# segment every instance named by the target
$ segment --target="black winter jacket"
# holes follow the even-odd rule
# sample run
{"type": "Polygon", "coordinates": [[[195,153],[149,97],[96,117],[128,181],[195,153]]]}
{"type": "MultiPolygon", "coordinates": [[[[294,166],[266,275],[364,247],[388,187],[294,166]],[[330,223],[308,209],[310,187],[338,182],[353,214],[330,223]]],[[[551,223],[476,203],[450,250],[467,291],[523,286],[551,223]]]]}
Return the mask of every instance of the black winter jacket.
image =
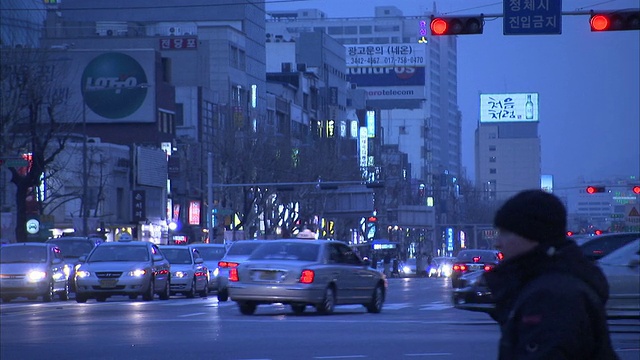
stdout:
{"type": "Polygon", "coordinates": [[[491,271],[483,275],[496,301],[496,309],[491,315],[501,326],[501,338],[499,346],[499,359],[542,359],[546,360],[561,359],[602,360],[619,358],[612,349],[604,306],[608,298],[608,283],[600,269],[583,255],[580,249],[573,241],[568,240],[557,246],[541,245],[531,251],[514,258],[505,260],[491,271]]]}

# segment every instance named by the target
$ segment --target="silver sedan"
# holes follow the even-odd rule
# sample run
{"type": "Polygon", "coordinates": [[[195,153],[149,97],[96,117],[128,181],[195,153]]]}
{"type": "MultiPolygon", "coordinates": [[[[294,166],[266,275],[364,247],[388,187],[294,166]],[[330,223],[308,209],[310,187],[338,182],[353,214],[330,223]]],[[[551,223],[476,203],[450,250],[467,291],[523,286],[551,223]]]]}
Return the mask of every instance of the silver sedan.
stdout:
{"type": "Polygon", "coordinates": [[[378,313],[382,310],[387,288],[387,282],[384,275],[369,267],[369,263],[364,261],[348,246],[341,241],[321,240],[284,239],[265,242],[258,247],[245,262],[230,270],[228,290],[230,298],[238,304],[241,314],[252,315],[259,304],[281,303],[290,305],[294,313],[301,314],[307,306],[313,306],[320,314],[329,314],[333,312],[336,305],[351,304],[362,304],[368,312],[378,313]]]}

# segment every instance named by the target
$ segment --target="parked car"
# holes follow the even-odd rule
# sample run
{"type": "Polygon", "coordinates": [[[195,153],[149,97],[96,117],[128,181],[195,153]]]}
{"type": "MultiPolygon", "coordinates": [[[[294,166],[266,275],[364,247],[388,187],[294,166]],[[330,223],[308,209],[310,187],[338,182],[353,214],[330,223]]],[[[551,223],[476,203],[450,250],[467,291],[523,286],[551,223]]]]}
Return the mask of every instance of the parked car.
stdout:
{"type": "Polygon", "coordinates": [[[208,278],[209,291],[217,291],[219,287],[219,279],[220,271],[218,267],[218,263],[225,255],[227,248],[224,244],[199,243],[199,244],[188,245],[198,250],[204,261],[204,265],[207,267],[209,275],[208,278]]]}
{"type": "Polygon", "coordinates": [[[295,314],[303,313],[307,306],[313,306],[320,314],[329,314],[333,312],[336,305],[349,304],[362,304],[369,313],[381,313],[386,294],[387,283],[384,275],[370,267],[368,262],[364,261],[348,246],[340,241],[320,240],[282,239],[269,241],[260,245],[244,262],[230,269],[228,290],[230,298],[237,303],[242,314],[252,315],[259,304],[281,303],[289,305],[295,314]]]}
{"type": "Polygon", "coordinates": [[[606,305],[607,312],[610,317],[627,317],[640,318],[640,239],[636,239],[603,257],[597,263],[604,273],[609,283],[609,299],[606,305]]]}
{"type": "Polygon", "coordinates": [[[622,232],[618,233],[608,233],[604,234],[581,239],[582,240],[577,241],[583,252],[587,257],[594,261],[598,260],[614,251],[635,240],[640,238],[640,232],[622,232]]]}
{"type": "Polygon", "coordinates": [[[230,269],[237,267],[241,263],[246,260],[257,247],[267,240],[239,240],[232,243],[227,250],[223,258],[218,263],[218,282],[217,299],[222,302],[227,301],[229,297],[228,288],[228,278],[230,269]]]}
{"type": "Polygon", "coordinates": [[[455,258],[453,257],[436,257],[432,259],[432,260],[427,269],[429,277],[450,277],[452,273],[452,269],[455,258]]]}
{"type": "Polygon", "coordinates": [[[188,246],[178,245],[160,245],[159,247],[162,252],[171,265],[171,270],[170,291],[172,295],[177,294],[182,294],[189,298],[194,298],[197,293],[202,297],[206,297],[208,292],[208,269],[203,265],[204,261],[197,249],[188,246]]]}
{"type": "Polygon", "coordinates": [[[79,258],[84,255],[85,256],[98,244],[102,242],[100,239],[87,237],[60,237],[56,238],[51,238],[45,241],[48,243],[56,244],[61,250],[65,263],[69,265],[70,271],[68,278],[69,280],[69,287],[71,292],[75,292],[75,271],[80,265],[79,258]]]}
{"type": "Polygon", "coordinates": [[[0,247],[0,293],[2,301],[6,303],[17,297],[26,297],[31,300],[41,296],[43,301],[48,302],[52,301],[56,293],[63,302],[68,299],[69,290],[68,275],[70,271],[69,266],[65,263],[59,247],[50,243],[17,243],[13,244],[7,244],[0,247]]]}
{"type": "Polygon", "coordinates": [[[469,250],[463,250],[459,252],[452,266],[452,271],[451,280],[453,288],[459,288],[463,285],[460,280],[461,276],[466,273],[476,271],[489,271],[499,263],[503,258],[502,253],[496,250],[467,249],[469,250]]]}
{"type": "Polygon", "coordinates": [[[156,244],[143,241],[121,241],[119,242],[105,242],[95,247],[87,257],[79,258],[82,263],[76,272],[76,301],[83,304],[90,298],[94,298],[100,302],[104,302],[109,297],[115,295],[128,295],[130,299],[135,299],[141,294],[144,301],[151,301],[157,293],[162,301],[170,298],[170,287],[171,269],[170,264],[156,244]]]}

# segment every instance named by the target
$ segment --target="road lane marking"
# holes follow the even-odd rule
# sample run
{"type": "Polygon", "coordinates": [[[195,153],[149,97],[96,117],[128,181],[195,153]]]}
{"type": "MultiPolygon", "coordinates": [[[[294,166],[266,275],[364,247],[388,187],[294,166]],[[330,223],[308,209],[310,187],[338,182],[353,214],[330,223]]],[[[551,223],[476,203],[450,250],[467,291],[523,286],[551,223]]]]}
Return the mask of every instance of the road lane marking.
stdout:
{"type": "Polygon", "coordinates": [[[200,312],[196,313],[194,313],[188,314],[178,315],[178,317],[188,317],[195,316],[206,315],[206,313],[200,312]]]}

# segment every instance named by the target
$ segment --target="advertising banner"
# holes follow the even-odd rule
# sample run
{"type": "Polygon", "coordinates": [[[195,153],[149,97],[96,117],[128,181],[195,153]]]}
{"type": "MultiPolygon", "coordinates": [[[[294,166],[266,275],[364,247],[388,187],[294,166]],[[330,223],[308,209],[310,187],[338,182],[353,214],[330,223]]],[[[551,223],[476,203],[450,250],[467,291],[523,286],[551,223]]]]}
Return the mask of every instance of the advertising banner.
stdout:
{"type": "Polygon", "coordinates": [[[379,86],[404,86],[425,85],[425,67],[384,67],[370,68],[347,68],[347,79],[353,84],[357,84],[358,87],[379,86]]]}
{"type": "Polygon", "coordinates": [[[70,50],[64,53],[65,58],[71,57],[70,75],[67,85],[70,91],[70,103],[78,104],[78,109],[84,109],[84,119],[89,123],[155,122],[155,90],[154,86],[155,62],[155,50],[151,49],[138,50],[132,49],[108,51],[84,50],[70,50]]]}
{"type": "Polygon", "coordinates": [[[509,93],[507,94],[480,94],[480,122],[535,122],[539,121],[539,102],[537,93],[509,93]]]}
{"type": "Polygon", "coordinates": [[[347,67],[381,67],[404,66],[425,67],[427,61],[425,44],[404,43],[402,44],[355,44],[345,45],[346,51],[346,63],[347,67]]]}

